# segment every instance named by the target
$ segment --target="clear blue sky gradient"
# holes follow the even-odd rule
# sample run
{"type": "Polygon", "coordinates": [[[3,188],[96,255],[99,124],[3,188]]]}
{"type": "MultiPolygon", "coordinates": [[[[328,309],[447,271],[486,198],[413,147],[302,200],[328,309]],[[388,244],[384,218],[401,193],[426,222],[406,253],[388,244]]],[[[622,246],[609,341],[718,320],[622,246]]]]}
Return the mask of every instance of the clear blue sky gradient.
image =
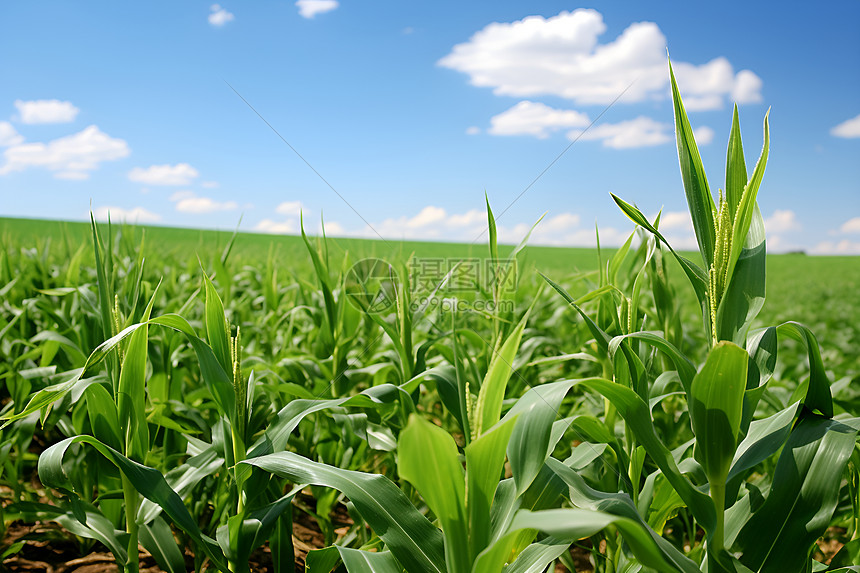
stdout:
{"type": "MultiPolygon", "coordinates": [[[[96,125],[101,132],[126,143],[130,151],[124,158],[100,161],[84,180],[59,179],[51,168],[32,166],[2,173],[11,145],[0,150],[0,216],[84,219],[90,207],[140,208],[161,225],[232,229],[243,213],[242,230],[290,230],[296,216],[279,204],[299,201],[314,230],[321,211],[336,233],[373,236],[362,218],[385,234],[409,236],[407,220],[431,205],[439,221],[483,207],[485,190],[499,215],[570,142],[561,129],[542,139],[527,135],[502,136],[489,133],[490,119],[525,99],[595,117],[606,107],[545,94],[525,97],[495,95],[492,88],[473,86],[468,75],[437,62],[492,22],[511,23],[535,14],[548,18],[583,7],[600,12],[606,27],[598,42],[611,43],[633,22],[656,22],[675,61],[701,65],[722,56],[737,70],[750,69],[762,80],[762,101],[739,106],[749,170],[761,151],[763,114],[771,107],[771,153],[759,200],[764,217],[772,222],[773,250],[860,254],[860,137],[836,137],[830,130],[860,114],[860,3],[851,1],[821,4],[722,2],[701,3],[593,2],[584,6],[565,2],[359,2],[344,0],[335,9],[304,19],[293,1],[225,2],[220,5],[234,17],[219,27],[209,23],[212,2],[4,2],[0,7],[0,53],[4,54],[0,87],[0,122],[8,122],[26,143],[53,141],[96,125]],[[69,102],[80,110],[72,122],[43,124],[23,123],[14,102],[54,99],[69,102]],[[159,186],[129,180],[131,169],[188,163],[200,174],[185,185],[159,186]],[[226,82],[240,92],[353,207],[348,206],[233,93],[226,82]],[[178,211],[180,191],[187,197],[207,198],[228,208],[211,212],[178,211]]],[[[617,150],[591,139],[578,142],[499,219],[510,239],[546,211],[556,226],[536,235],[537,242],[589,243],[595,220],[613,242],[633,227],[611,202],[610,191],[638,204],[648,214],[686,210],[674,143],[617,150]]],[[[700,149],[714,191],[723,185],[726,143],[731,119],[731,105],[689,113],[694,127],[709,126],[716,136],[700,149]]],[[[672,123],[671,100],[662,97],[612,106],[595,127],[644,116],[662,123],[672,123]]],[[[462,236],[426,224],[413,235],[463,240],[473,227],[459,227],[462,236]]]]}

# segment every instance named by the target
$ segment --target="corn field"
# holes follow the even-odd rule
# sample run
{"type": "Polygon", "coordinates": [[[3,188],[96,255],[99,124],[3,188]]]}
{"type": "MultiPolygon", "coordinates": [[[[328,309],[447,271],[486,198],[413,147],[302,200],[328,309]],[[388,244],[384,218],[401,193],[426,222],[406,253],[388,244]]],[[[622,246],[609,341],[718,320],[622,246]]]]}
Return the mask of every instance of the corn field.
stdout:
{"type": "MultiPolygon", "coordinates": [[[[450,287],[471,280],[463,265],[454,265],[421,290],[408,252],[373,260],[331,249],[332,239],[302,235],[304,247],[283,267],[275,251],[237,256],[240,234],[220,249],[202,244],[195,255],[148,243],[139,229],[91,223],[91,241],[40,242],[35,249],[6,234],[0,249],[0,318],[2,558],[7,569],[23,566],[30,542],[75,548],[77,555],[108,553],[120,571],[312,572],[515,573],[554,571],[764,572],[860,571],[860,405],[857,327],[848,318],[841,329],[791,319],[763,325],[760,314],[767,298],[765,231],[757,200],[770,149],[768,118],[764,117],[764,147],[748,169],[736,109],[728,140],[725,182],[715,194],[710,187],[676,83],[671,77],[680,172],[700,251],[692,256],[674,250],[660,232],[660,223],[620,197],[610,197],[637,227],[620,249],[598,250],[593,272],[560,273],[527,265],[527,238],[515,249],[497,244],[493,211],[487,201],[488,245],[481,256],[487,277],[456,293],[450,287]],[[296,535],[300,526],[316,531],[311,542],[296,535]]],[[[819,309],[839,321],[840,303],[854,291],[819,309]]]]}

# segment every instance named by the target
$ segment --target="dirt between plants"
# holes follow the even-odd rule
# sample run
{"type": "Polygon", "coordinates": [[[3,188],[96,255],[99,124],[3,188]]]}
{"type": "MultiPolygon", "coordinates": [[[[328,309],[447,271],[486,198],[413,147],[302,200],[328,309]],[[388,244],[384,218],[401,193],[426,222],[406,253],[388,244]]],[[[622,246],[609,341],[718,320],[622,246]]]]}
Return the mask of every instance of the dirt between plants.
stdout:
{"type": "MultiPolygon", "coordinates": [[[[2,547],[6,547],[18,541],[25,541],[24,546],[17,554],[5,560],[0,566],[0,570],[13,573],[118,573],[118,568],[111,553],[97,542],[94,551],[86,555],[79,555],[77,544],[65,530],[53,523],[24,524],[17,522],[9,525],[2,547]]],[[[293,540],[296,558],[295,573],[304,573],[306,556],[309,551],[325,547],[324,537],[314,517],[303,511],[297,511],[294,519],[293,540]]],[[[827,564],[843,545],[846,530],[834,527],[828,529],[826,534],[819,540],[815,558],[827,564]]],[[[255,573],[274,573],[270,550],[266,546],[255,551],[250,560],[250,572],[255,573]]],[[[594,571],[590,551],[583,547],[574,547],[570,552],[578,573],[594,571]]],[[[140,550],[140,573],[163,573],[148,552],[140,550]]],[[[337,529],[338,533],[344,532],[351,522],[345,507],[338,504],[333,516],[333,523],[345,526],[337,529]]],[[[186,551],[186,568],[192,572],[194,565],[194,555],[186,551]]],[[[569,570],[561,565],[557,565],[554,573],[564,573],[569,570]]]]}

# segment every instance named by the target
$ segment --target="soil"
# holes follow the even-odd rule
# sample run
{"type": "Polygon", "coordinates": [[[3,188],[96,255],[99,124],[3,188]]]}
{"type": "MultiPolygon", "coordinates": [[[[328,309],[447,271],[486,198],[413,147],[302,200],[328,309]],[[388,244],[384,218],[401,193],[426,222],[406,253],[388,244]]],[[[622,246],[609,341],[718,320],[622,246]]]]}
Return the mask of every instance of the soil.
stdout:
{"type": "MultiPolygon", "coordinates": [[[[17,554],[5,560],[0,566],[0,571],[31,573],[118,573],[118,568],[110,552],[101,545],[96,543],[94,552],[82,556],[74,539],[57,524],[45,523],[25,524],[16,522],[9,525],[2,546],[6,547],[18,541],[24,541],[24,546],[17,554]]],[[[296,557],[295,572],[300,573],[304,571],[307,552],[326,546],[324,537],[314,517],[303,511],[296,511],[294,515],[293,540],[296,557]]],[[[845,529],[832,527],[820,538],[814,558],[827,564],[841,548],[845,539],[845,529]]],[[[250,563],[252,573],[274,573],[269,547],[259,548],[252,556],[250,563]]],[[[594,571],[590,552],[582,547],[574,547],[570,551],[578,573],[594,571]]],[[[337,532],[342,534],[352,523],[345,506],[339,504],[332,515],[332,522],[338,527],[337,532]]],[[[145,573],[162,573],[149,552],[140,549],[140,572],[145,573]]],[[[314,501],[309,493],[301,492],[301,500],[306,506],[313,507],[314,501]]],[[[186,562],[189,571],[193,569],[194,559],[192,553],[186,553],[186,562]]],[[[568,571],[564,566],[558,565],[554,572],[561,573],[568,571]]]]}

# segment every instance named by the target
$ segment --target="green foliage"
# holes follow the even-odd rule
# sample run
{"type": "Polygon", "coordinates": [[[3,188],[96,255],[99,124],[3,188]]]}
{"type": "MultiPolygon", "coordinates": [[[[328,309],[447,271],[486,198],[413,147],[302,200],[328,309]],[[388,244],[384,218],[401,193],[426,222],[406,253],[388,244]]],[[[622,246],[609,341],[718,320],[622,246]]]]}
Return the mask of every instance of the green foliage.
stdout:
{"type": "MultiPolygon", "coordinates": [[[[699,254],[677,252],[643,210],[613,195],[614,202],[639,227],[618,250],[547,249],[500,246],[495,219],[487,198],[488,246],[364,242],[311,236],[281,237],[158,229],[129,227],[0,221],[0,378],[3,382],[0,440],[1,523],[54,521],[87,553],[101,543],[125,571],[136,572],[141,545],[165,571],[186,571],[185,555],[193,556],[195,571],[247,571],[266,545],[275,571],[294,571],[293,520],[303,512],[316,522],[326,545],[307,553],[307,571],[519,573],[573,568],[572,547],[592,560],[595,571],[805,572],[829,567],[816,561],[815,542],[830,529],[846,541],[828,570],[845,571],[857,561],[860,519],[860,406],[856,296],[860,270],[853,260],[766,255],[763,221],[757,203],[770,145],[767,115],[762,154],[748,174],[736,108],[728,140],[724,192],[712,194],[674,76],[670,70],[681,177],[698,240],[699,254]],[[388,261],[385,291],[392,304],[378,311],[350,303],[347,276],[352,265],[368,256],[388,261]],[[465,273],[458,265],[421,287],[409,268],[420,258],[478,258],[490,271],[487,283],[474,280],[472,291],[452,293],[448,284],[465,273]],[[517,280],[503,288],[504,261],[517,261],[517,280]],[[45,489],[30,486],[35,471],[45,489]],[[433,305],[430,298],[461,304],[433,305]]],[[[0,545],[4,560],[25,547],[19,542],[0,545]]]]}

